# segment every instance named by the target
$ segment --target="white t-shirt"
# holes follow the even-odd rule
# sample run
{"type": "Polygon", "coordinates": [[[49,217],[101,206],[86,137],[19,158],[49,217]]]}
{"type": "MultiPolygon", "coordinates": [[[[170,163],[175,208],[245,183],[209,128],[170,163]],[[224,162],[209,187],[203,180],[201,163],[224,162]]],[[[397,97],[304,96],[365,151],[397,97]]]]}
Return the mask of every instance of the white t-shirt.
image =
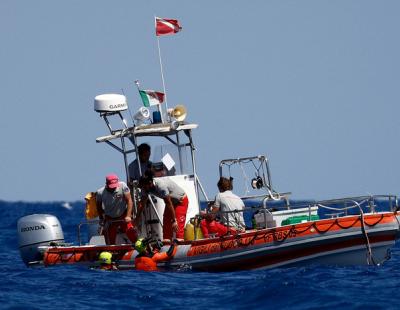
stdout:
{"type": "MultiPolygon", "coordinates": [[[[244,204],[241,198],[232,192],[233,191],[228,190],[228,191],[218,193],[215,198],[215,207],[219,208],[219,210],[223,212],[226,211],[231,211],[240,210],[240,211],[244,209],[244,204]]],[[[229,221],[229,226],[237,229],[241,229],[245,228],[245,224],[243,216],[243,212],[221,213],[221,220],[223,224],[228,225],[229,221]]]]}

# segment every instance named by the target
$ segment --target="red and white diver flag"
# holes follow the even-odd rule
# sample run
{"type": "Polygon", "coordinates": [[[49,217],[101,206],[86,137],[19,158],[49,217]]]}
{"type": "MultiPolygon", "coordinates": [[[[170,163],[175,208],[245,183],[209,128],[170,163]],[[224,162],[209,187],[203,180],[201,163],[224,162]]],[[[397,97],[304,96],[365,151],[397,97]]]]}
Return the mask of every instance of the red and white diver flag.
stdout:
{"type": "Polygon", "coordinates": [[[183,28],[179,25],[179,21],[175,19],[168,19],[156,17],[156,36],[160,36],[174,34],[180,31],[183,28]]]}
{"type": "Polygon", "coordinates": [[[145,107],[149,107],[154,105],[158,105],[162,103],[164,100],[164,93],[159,92],[152,90],[139,90],[139,93],[142,99],[143,103],[143,104],[145,107]]]}

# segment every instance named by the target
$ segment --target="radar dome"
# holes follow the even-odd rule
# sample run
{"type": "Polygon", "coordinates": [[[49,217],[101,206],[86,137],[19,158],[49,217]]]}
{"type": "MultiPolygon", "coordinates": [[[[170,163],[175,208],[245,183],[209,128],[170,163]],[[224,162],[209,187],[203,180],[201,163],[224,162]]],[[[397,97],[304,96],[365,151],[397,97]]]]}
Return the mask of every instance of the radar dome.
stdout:
{"type": "Polygon", "coordinates": [[[98,112],[115,112],[127,110],[128,107],[126,98],[124,95],[116,94],[103,94],[95,97],[94,102],[94,110],[98,112]]]}

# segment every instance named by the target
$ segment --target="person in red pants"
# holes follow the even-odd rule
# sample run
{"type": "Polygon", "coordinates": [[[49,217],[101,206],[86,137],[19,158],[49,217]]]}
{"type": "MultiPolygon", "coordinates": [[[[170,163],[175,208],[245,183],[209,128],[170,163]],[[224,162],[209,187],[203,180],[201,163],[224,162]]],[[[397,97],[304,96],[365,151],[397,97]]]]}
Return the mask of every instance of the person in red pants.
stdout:
{"type": "Polygon", "coordinates": [[[163,239],[172,239],[173,232],[176,232],[176,238],[183,239],[184,235],[184,228],[186,221],[186,217],[189,201],[185,191],[173,181],[167,177],[165,177],[154,179],[151,172],[147,171],[144,176],[140,178],[138,187],[143,190],[143,196],[139,205],[138,216],[147,204],[149,194],[152,194],[164,200],[165,204],[165,209],[163,217],[163,239]]]}
{"type": "Polygon", "coordinates": [[[210,213],[202,212],[203,219],[200,224],[204,238],[208,238],[211,233],[217,236],[222,236],[229,233],[234,234],[245,230],[245,225],[243,217],[243,212],[244,204],[240,197],[236,195],[232,192],[233,187],[232,183],[232,179],[228,179],[224,177],[221,177],[217,184],[219,191],[215,198],[214,204],[211,207],[210,213]],[[218,213],[220,216],[220,221],[215,220],[218,213]]]}
{"type": "Polygon", "coordinates": [[[135,258],[135,269],[143,271],[159,271],[157,263],[167,261],[173,258],[176,253],[177,249],[177,240],[175,239],[170,247],[167,252],[158,252],[161,250],[162,244],[158,246],[158,242],[153,248],[151,245],[151,241],[142,238],[137,240],[135,244],[135,248],[138,254],[135,258]]]}
{"type": "Polygon", "coordinates": [[[200,223],[200,227],[203,234],[204,238],[209,238],[211,234],[215,236],[215,237],[227,235],[229,233],[233,234],[237,232],[234,228],[230,227],[229,228],[218,221],[216,219],[215,215],[212,213],[208,213],[203,215],[203,218],[200,223]]]}
{"type": "Polygon", "coordinates": [[[132,218],[133,202],[130,193],[130,189],[124,182],[120,182],[117,175],[111,174],[106,176],[106,185],[98,190],[96,193],[96,202],[97,210],[99,215],[100,223],[103,227],[103,232],[107,244],[115,244],[117,232],[118,229],[126,233],[127,236],[132,243],[136,242],[137,238],[137,233],[132,223],[132,218]]]}

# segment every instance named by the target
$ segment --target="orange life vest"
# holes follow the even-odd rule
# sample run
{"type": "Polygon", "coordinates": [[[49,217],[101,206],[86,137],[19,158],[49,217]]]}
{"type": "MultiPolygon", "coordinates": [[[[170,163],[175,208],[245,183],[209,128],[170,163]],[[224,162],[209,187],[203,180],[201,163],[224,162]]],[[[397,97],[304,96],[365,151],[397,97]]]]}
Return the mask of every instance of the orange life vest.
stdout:
{"type": "MultiPolygon", "coordinates": [[[[147,256],[143,255],[143,256],[140,255],[135,258],[135,267],[137,270],[148,271],[156,271],[158,270],[157,265],[158,262],[162,262],[171,259],[171,255],[170,257],[166,252],[159,253],[157,252],[151,257],[147,256]]],[[[174,255],[176,251],[175,249],[174,253],[174,255]]]]}
{"type": "Polygon", "coordinates": [[[145,256],[135,257],[135,267],[137,270],[148,271],[156,271],[158,270],[156,262],[154,262],[152,258],[145,256]]]}
{"type": "Polygon", "coordinates": [[[86,207],[85,211],[86,219],[92,219],[97,217],[98,215],[96,201],[96,192],[88,192],[85,197],[86,203],[86,207]]]}

